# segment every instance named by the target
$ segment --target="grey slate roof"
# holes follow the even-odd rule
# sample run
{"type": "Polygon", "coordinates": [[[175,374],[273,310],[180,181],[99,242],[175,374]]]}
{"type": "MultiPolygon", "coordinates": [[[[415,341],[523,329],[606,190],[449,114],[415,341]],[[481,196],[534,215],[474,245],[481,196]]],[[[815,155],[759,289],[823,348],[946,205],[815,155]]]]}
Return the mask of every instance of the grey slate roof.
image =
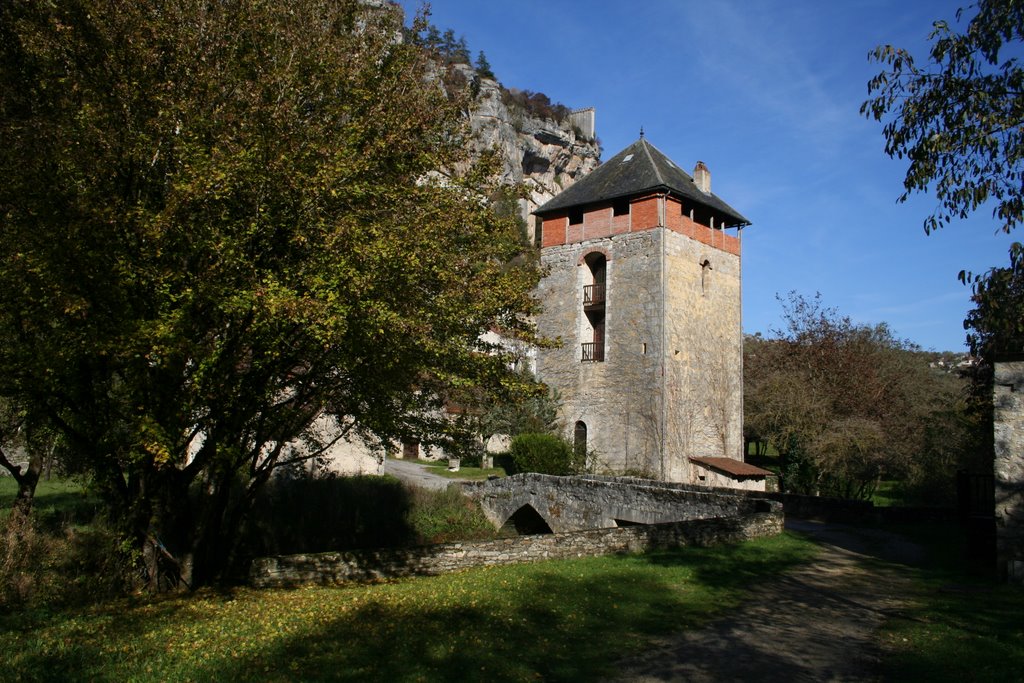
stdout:
{"type": "Polygon", "coordinates": [[[679,198],[708,207],[728,226],[749,225],[748,220],[713,193],[704,193],[695,185],[691,176],[679,167],[643,137],[635,142],[598,167],[582,179],[537,209],[534,214],[543,215],[571,207],[607,201],[626,196],[632,196],[651,191],[666,191],[679,198]]]}

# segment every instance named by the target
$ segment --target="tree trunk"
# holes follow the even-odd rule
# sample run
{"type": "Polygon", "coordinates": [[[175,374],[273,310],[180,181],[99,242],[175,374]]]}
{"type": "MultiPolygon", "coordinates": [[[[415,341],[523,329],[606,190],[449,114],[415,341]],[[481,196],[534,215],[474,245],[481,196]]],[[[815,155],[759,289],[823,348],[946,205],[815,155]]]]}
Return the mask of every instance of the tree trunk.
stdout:
{"type": "Polygon", "coordinates": [[[0,465],[9,471],[18,485],[18,490],[13,507],[13,512],[19,515],[26,516],[30,514],[32,509],[36,487],[38,483],[43,463],[42,455],[36,451],[32,451],[29,456],[29,461],[23,472],[21,467],[12,463],[6,456],[5,452],[0,447],[0,465]]]}

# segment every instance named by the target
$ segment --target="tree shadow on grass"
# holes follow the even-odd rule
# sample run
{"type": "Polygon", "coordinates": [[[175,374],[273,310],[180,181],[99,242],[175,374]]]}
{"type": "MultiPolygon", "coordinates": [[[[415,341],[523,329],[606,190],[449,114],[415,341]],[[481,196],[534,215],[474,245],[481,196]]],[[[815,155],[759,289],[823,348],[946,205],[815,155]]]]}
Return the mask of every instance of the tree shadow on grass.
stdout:
{"type": "Polygon", "coordinates": [[[744,590],[756,588],[757,583],[774,578],[786,571],[811,560],[818,550],[812,541],[787,533],[779,536],[759,539],[739,544],[727,544],[708,547],[685,547],[669,550],[651,552],[640,556],[648,562],[662,566],[685,566],[693,573],[694,579],[704,585],[723,590],[744,590]]]}
{"type": "Polygon", "coordinates": [[[160,680],[428,680],[460,681],[593,680],[609,676],[621,658],[656,635],[702,621],[716,610],[717,591],[705,595],[683,566],[670,566],[653,573],[646,558],[634,556],[503,568],[370,587],[238,592],[239,610],[226,620],[222,614],[225,602],[206,596],[220,616],[209,614],[197,600],[180,600],[70,618],[80,625],[62,630],[61,639],[44,649],[29,646],[14,663],[28,680],[109,679],[160,680]],[[234,648],[220,644],[202,651],[211,631],[230,632],[219,637],[234,639],[234,648]],[[161,642],[159,635],[168,628],[177,635],[161,642]],[[189,634],[195,634],[195,647],[190,650],[189,634]]]}
{"type": "Polygon", "coordinates": [[[516,584],[514,597],[496,593],[477,604],[447,604],[447,592],[439,591],[437,604],[409,609],[391,604],[372,603],[349,614],[337,615],[319,628],[285,639],[246,662],[224,662],[203,672],[212,679],[258,680],[271,671],[287,671],[299,680],[477,681],[592,680],[607,676],[620,654],[638,642],[638,638],[688,607],[677,591],[661,580],[638,580],[633,573],[609,571],[592,578],[569,577],[558,573],[538,573],[516,584]]]}

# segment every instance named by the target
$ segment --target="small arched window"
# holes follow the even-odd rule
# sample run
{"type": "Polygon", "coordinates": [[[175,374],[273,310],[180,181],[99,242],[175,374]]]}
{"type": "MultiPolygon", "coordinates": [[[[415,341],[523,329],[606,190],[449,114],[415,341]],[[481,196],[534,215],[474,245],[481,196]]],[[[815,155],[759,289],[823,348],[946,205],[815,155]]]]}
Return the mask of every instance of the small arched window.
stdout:
{"type": "Polygon", "coordinates": [[[585,456],[587,451],[587,444],[588,432],[587,425],[582,421],[577,421],[574,430],[574,439],[573,443],[574,453],[578,456],[585,456]]]}
{"type": "Polygon", "coordinates": [[[713,269],[709,260],[705,258],[701,263],[701,283],[702,295],[706,295],[711,285],[711,273],[713,269]]]}

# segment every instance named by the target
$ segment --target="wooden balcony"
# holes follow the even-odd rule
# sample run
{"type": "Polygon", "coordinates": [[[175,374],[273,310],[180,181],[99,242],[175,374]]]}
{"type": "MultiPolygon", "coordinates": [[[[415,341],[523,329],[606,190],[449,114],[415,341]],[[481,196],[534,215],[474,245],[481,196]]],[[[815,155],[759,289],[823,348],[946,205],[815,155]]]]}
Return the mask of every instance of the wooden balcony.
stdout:
{"type": "Polygon", "coordinates": [[[604,342],[591,342],[582,344],[582,362],[604,362],[604,342]]]}
{"type": "Polygon", "coordinates": [[[605,302],[606,290],[604,281],[590,285],[584,286],[583,291],[583,302],[584,308],[592,308],[604,306],[605,302]]]}

